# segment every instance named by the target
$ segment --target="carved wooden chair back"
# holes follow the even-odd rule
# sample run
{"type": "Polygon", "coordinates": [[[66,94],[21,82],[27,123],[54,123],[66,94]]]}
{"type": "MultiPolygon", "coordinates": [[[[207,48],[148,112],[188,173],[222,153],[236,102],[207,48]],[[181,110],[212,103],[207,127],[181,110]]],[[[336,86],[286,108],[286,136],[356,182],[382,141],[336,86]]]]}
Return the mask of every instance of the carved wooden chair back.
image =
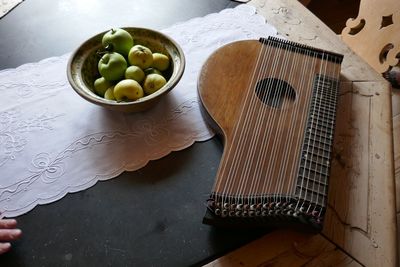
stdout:
{"type": "Polygon", "coordinates": [[[351,48],[378,72],[384,74],[394,67],[399,65],[400,53],[400,0],[361,0],[358,15],[355,19],[351,18],[346,22],[346,26],[343,30],[341,34],[343,41],[348,44],[351,48]]]}

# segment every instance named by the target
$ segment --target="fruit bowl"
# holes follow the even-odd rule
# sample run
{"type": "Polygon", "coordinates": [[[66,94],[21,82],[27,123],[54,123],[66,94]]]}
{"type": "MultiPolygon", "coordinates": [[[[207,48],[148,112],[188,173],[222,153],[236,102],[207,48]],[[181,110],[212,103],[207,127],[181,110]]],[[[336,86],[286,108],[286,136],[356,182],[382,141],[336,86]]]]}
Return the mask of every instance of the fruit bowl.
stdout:
{"type": "Polygon", "coordinates": [[[124,27],[123,29],[131,34],[135,44],[146,46],[153,52],[161,53],[168,56],[170,63],[168,69],[164,71],[166,82],[164,86],[155,92],[133,101],[121,101],[109,100],[96,94],[94,88],[94,81],[100,77],[98,67],[98,63],[101,57],[98,51],[103,51],[102,38],[107,31],[97,34],[86,41],[75,50],[69,59],[67,67],[67,74],[68,80],[74,90],[83,98],[90,102],[108,109],[113,110],[130,113],[131,112],[139,112],[144,111],[154,106],[160,99],[164,95],[176,86],[183,74],[185,67],[185,59],[183,51],[177,43],[167,35],[151,29],[130,27],[124,27]]]}

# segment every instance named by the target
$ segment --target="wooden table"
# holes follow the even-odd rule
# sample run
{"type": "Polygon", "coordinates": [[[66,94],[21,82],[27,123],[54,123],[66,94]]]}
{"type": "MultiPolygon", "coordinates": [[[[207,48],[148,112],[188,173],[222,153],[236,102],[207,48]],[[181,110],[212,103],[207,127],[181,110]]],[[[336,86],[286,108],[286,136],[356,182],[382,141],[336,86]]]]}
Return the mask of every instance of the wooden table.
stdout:
{"type": "Polygon", "coordinates": [[[324,228],[321,234],[314,235],[282,230],[274,232],[206,265],[209,266],[396,266],[397,242],[396,237],[395,196],[393,152],[391,93],[388,83],[366,63],[357,56],[341,41],[339,37],[298,2],[287,0],[253,0],[249,4],[255,6],[268,22],[275,26],[280,34],[291,40],[340,53],[344,55],[341,77],[341,89],[339,101],[332,168],[330,182],[328,206],[324,228]]]}
{"type": "MultiPolygon", "coordinates": [[[[22,239],[13,244],[14,249],[0,258],[0,266],[182,266],[205,263],[264,234],[258,233],[217,230],[200,224],[204,212],[204,197],[210,190],[221,153],[221,147],[217,140],[212,139],[148,164],[138,172],[125,172],[115,179],[97,184],[88,190],[67,195],[57,202],[37,207],[30,212],[17,218],[24,234],[22,239]],[[170,207],[187,211],[188,215],[178,219],[170,211],[170,207]],[[196,192],[187,197],[178,192],[196,192]],[[170,198],[172,193],[181,199],[170,198]]],[[[329,266],[395,266],[396,246],[390,92],[385,81],[346,47],[340,39],[300,4],[294,0],[255,0],[250,3],[288,39],[339,52],[345,55],[342,72],[342,93],[340,102],[328,213],[324,231],[319,236],[283,230],[271,233],[209,264],[209,266],[300,266],[304,265],[329,266]]],[[[86,8],[68,0],[60,1],[43,0],[39,1],[25,1],[0,20],[0,49],[0,69],[17,67],[22,64],[64,54],[73,50],[85,39],[111,25],[136,25],[154,28],[163,28],[175,23],[233,6],[234,2],[223,0],[194,1],[190,0],[153,1],[141,1],[141,12],[129,15],[131,8],[129,1],[115,0],[111,9],[104,0],[86,8]],[[147,16],[156,6],[159,13],[157,18],[147,16]]]]}

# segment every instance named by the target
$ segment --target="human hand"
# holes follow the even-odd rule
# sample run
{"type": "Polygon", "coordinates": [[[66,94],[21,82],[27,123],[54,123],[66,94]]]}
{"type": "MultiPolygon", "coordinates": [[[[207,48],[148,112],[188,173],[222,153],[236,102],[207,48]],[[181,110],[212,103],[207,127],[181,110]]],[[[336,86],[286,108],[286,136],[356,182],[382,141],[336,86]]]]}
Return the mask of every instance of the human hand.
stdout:
{"type": "Polygon", "coordinates": [[[6,252],[11,248],[11,244],[6,241],[12,241],[17,239],[21,236],[22,232],[20,229],[16,229],[17,221],[14,219],[0,219],[0,254],[2,254],[6,252]]]}

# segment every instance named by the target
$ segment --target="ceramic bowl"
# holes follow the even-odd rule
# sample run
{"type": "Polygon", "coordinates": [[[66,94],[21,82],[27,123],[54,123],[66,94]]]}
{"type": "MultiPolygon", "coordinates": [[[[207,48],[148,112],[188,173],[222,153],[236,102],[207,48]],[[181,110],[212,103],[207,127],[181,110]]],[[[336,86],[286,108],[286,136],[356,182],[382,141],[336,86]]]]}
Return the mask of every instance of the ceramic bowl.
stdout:
{"type": "Polygon", "coordinates": [[[82,97],[90,102],[108,109],[124,112],[140,112],[151,108],[168,92],[178,83],[183,74],[185,66],[185,59],[183,51],[177,43],[167,35],[151,29],[130,27],[123,27],[127,31],[133,36],[134,44],[140,44],[149,48],[154,52],[162,53],[169,56],[170,60],[170,67],[164,72],[167,83],[160,89],[152,94],[146,96],[135,101],[129,102],[120,102],[109,100],[97,95],[94,91],[94,80],[100,77],[97,65],[101,56],[96,52],[103,50],[101,41],[103,36],[107,31],[97,34],[86,41],[75,50],[68,61],[67,72],[68,80],[74,90],[82,97]]]}

